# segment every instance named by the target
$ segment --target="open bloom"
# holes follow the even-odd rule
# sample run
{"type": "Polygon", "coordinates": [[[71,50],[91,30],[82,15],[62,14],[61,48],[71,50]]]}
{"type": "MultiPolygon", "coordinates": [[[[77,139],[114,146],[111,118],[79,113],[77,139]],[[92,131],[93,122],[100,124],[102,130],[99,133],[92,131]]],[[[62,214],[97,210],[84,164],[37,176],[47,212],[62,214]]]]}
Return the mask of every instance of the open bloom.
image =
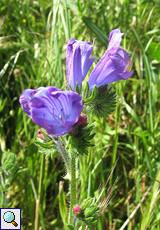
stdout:
{"type": "Polygon", "coordinates": [[[38,125],[46,129],[47,133],[56,136],[60,136],[66,134],[72,130],[72,126],[78,121],[83,107],[83,103],[80,95],[74,92],[70,91],[62,91],[55,87],[49,86],[51,87],[41,87],[35,90],[31,89],[26,89],[20,97],[19,101],[24,112],[38,125]]]}
{"type": "MultiPolygon", "coordinates": [[[[133,73],[128,71],[127,70],[130,64],[130,58],[128,53],[124,49],[119,48],[121,40],[123,33],[121,33],[120,29],[114,29],[110,34],[108,47],[105,53],[91,73],[91,74],[88,80],[89,88],[91,92],[95,84],[97,87],[121,80],[125,80],[129,78],[133,73]]],[[[66,56],[67,69],[68,85],[69,83],[74,91],[75,89],[76,82],[78,82],[79,88],[88,71],[94,60],[94,58],[89,59],[89,55],[91,54],[93,47],[89,44],[91,43],[76,41],[72,38],[69,42],[67,50],[67,58],[66,56]],[[85,49],[83,48],[83,52],[81,52],[80,43],[82,47],[83,47],[85,43],[85,49]],[[70,46],[72,42],[74,45],[70,46]]]]}

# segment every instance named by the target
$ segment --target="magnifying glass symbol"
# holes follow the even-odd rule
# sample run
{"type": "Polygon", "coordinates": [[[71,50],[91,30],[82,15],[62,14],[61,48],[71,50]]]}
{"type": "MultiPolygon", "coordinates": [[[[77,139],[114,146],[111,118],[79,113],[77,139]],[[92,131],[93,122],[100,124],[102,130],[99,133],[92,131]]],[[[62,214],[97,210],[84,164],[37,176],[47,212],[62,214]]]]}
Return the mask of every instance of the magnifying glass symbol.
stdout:
{"type": "Polygon", "coordinates": [[[11,223],[16,227],[19,225],[13,220],[15,220],[15,216],[13,212],[9,211],[8,211],[4,213],[3,217],[5,222],[10,223],[11,223]]]}

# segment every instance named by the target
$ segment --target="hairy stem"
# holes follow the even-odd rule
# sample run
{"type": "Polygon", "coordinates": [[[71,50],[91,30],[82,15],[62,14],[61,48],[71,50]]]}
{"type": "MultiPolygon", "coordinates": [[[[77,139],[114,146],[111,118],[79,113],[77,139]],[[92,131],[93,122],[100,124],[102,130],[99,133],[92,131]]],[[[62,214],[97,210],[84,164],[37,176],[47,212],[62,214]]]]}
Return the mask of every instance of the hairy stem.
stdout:
{"type": "Polygon", "coordinates": [[[70,149],[71,165],[71,174],[70,189],[70,203],[69,218],[69,224],[72,224],[74,215],[73,214],[73,209],[76,204],[76,193],[77,195],[76,188],[76,159],[74,154],[70,149]]]}
{"type": "Polygon", "coordinates": [[[71,172],[69,158],[67,153],[65,149],[64,147],[63,149],[62,143],[62,139],[61,141],[59,137],[58,140],[59,141],[55,141],[56,145],[57,145],[63,159],[67,169],[67,173],[68,171],[70,178],[71,176],[71,172]]]}

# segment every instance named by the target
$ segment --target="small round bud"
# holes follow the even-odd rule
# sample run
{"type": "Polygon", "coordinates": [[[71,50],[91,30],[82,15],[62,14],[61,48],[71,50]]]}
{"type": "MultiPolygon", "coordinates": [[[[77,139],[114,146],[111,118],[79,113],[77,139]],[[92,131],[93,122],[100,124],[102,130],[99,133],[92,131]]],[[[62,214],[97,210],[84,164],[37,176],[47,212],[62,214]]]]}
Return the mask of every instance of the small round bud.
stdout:
{"type": "Polygon", "coordinates": [[[38,136],[43,139],[45,139],[43,135],[39,129],[38,131],[38,136]]]}
{"type": "Polygon", "coordinates": [[[82,124],[82,127],[85,127],[87,123],[87,118],[86,114],[82,114],[79,118],[78,123],[77,121],[76,126],[81,126],[82,124]]]}
{"type": "Polygon", "coordinates": [[[15,111],[14,110],[10,110],[10,112],[9,113],[12,118],[15,114],[15,111]]]}
{"type": "Polygon", "coordinates": [[[14,73],[15,77],[18,77],[20,74],[20,70],[18,69],[14,69],[14,73]]]}
{"type": "Polygon", "coordinates": [[[73,209],[73,210],[76,216],[78,213],[81,213],[81,209],[77,204],[73,209]]]}

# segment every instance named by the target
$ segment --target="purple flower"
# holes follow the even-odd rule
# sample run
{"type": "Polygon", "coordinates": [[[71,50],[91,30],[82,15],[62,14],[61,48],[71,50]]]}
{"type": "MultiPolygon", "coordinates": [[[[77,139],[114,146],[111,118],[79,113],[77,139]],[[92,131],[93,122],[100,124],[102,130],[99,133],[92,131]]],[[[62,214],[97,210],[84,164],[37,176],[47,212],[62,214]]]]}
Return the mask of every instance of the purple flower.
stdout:
{"type": "Polygon", "coordinates": [[[121,80],[125,80],[129,78],[133,73],[128,71],[127,70],[130,64],[131,59],[130,58],[128,53],[124,50],[120,48],[119,47],[121,42],[121,38],[123,34],[124,33],[121,33],[120,29],[115,29],[110,33],[109,40],[108,48],[103,56],[97,64],[93,71],[92,71],[90,76],[88,80],[90,90],[91,92],[94,86],[95,85],[99,87],[99,86],[104,85],[121,80]]]}
{"type": "Polygon", "coordinates": [[[86,77],[87,73],[95,59],[95,57],[90,58],[90,56],[92,52],[93,47],[90,42],[88,42],[78,41],[72,38],[69,41],[67,48],[66,64],[66,68],[67,74],[68,83],[72,88],[74,92],[76,87],[76,82],[78,82],[79,89],[81,88],[81,84],[85,77],[86,77]]]}
{"type": "MultiPolygon", "coordinates": [[[[95,84],[97,87],[121,80],[125,80],[129,78],[133,73],[128,71],[127,70],[130,64],[130,58],[128,53],[124,50],[119,47],[121,42],[121,38],[123,34],[119,29],[114,29],[110,34],[108,47],[105,53],[91,73],[90,78],[89,76],[88,83],[91,92],[95,84]]],[[[93,57],[89,59],[93,48],[89,42],[84,42],[76,41],[72,38],[71,38],[68,45],[67,50],[67,55],[66,59],[67,67],[67,72],[68,84],[70,84],[73,90],[75,90],[76,82],[78,82],[79,88],[81,84],[87,73],[95,58],[93,57]]]]}
{"type": "Polygon", "coordinates": [[[47,133],[56,136],[60,136],[66,134],[72,130],[72,126],[78,121],[83,107],[83,103],[80,95],[74,92],[70,91],[62,91],[58,88],[49,86],[51,87],[41,87],[35,90],[31,89],[26,89],[20,97],[19,101],[24,112],[38,125],[46,129],[47,133]]]}

